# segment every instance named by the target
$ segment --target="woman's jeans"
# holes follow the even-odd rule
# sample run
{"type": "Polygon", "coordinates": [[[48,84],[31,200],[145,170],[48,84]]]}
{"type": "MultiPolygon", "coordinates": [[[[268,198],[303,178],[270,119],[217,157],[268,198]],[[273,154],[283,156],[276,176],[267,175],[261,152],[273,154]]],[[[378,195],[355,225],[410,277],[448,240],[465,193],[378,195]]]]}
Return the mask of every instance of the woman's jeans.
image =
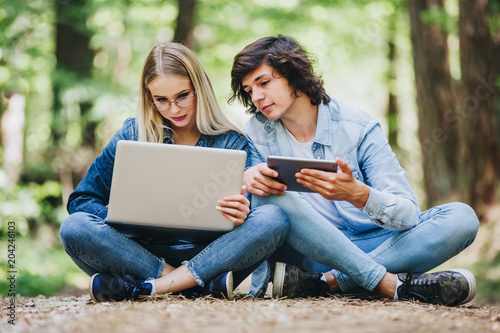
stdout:
{"type": "MultiPolygon", "coordinates": [[[[351,292],[361,287],[371,292],[387,271],[392,273],[409,272],[425,272],[438,266],[459,253],[472,243],[478,231],[479,222],[474,211],[468,205],[461,203],[450,203],[435,207],[422,213],[420,217],[421,222],[410,230],[398,232],[379,228],[374,230],[354,235],[347,230],[340,230],[327,221],[319,214],[304,213],[302,208],[295,205],[290,205],[278,196],[260,197],[259,202],[276,204],[286,212],[290,221],[289,233],[285,244],[268,259],[272,266],[277,261],[296,265],[307,271],[316,272],[330,271],[334,274],[342,292],[351,292]]],[[[266,275],[260,266],[259,274],[261,279],[266,275]]],[[[252,287],[254,293],[257,289],[255,283],[252,287]]]]}
{"type": "Polygon", "coordinates": [[[66,251],[75,263],[86,273],[90,276],[96,273],[108,272],[122,276],[129,275],[139,279],[157,278],[161,275],[165,262],[177,268],[185,261],[192,275],[200,286],[209,281],[221,273],[228,271],[234,271],[235,287],[249,274],[273,253],[285,240],[289,225],[287,217],[281,209],[272,205],[265,205],[251,210],[246,222],[208,244],[196,243],[171,239],[159,239],[152,241],[144,239],[131,239],[107,224],[97,216],[81,212],[72,214],[63,223],[60,230],[63,245],[66,251]]]}

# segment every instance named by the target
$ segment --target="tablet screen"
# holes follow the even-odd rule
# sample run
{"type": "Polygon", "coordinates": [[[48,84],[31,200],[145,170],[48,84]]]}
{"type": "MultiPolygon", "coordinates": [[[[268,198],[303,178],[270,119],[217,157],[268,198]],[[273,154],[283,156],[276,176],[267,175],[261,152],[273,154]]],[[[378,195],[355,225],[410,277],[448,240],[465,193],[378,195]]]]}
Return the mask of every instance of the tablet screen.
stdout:
{"type": "Polygon", "coordinates": [[[274,179],[287,186],[287,191],[314,192],[296,181],[295,173],[299,172],[301,169],[306,168],[333,172],[337,172],[337,165],[335,161],[325,160],[310,159],[276,156],[269,156],[267,162],[268,167],[278,172],[279,176],[274,179]]]}

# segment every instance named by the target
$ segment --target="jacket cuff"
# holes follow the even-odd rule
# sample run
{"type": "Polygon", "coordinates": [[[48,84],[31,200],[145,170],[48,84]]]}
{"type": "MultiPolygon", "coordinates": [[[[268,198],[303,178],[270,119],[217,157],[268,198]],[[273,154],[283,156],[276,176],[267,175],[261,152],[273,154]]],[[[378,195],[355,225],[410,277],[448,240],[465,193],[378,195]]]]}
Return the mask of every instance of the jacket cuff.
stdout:
{"type": "Polygon", "coordinates": [[[384,215],[385,215],[383,209],[386,205],[387,200],[385,194],[371,187],[370,189],[369,197],[365,205],[362,209],[369,217],[375,223],[382,226],[385,224],[382,220],[384,215]]]}

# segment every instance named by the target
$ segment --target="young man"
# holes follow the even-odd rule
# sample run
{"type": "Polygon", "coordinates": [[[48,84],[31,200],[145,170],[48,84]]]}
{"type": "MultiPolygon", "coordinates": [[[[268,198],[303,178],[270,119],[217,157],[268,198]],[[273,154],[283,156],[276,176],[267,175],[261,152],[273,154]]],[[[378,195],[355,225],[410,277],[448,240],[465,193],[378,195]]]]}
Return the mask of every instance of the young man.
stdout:
{"type": "Polygon", "coordinates": [[[358,108],[347,106],[327,95],[321,79],[314,74],[311,62],[305,50],[291,36],[263,37],[247,46],[235,57],[232,72],[232,92],[230,102],[238,99],[253,116],[243,128],[252,145],[252,166],[245,171],[244,182],[252,196],[252,205],[271,203],[277,204],[289,215],[290,227],[285,245],[276,252],[270,260],[276,262],[273,281],[273,297],[297,297],[323,295],[336,292],[351,293],[362,288],[384,297],[399,299],[415,299],[425,302],[454,306],[466,303],[474,298],[476,290],[474,276],[469,271],[458,269],[424,274],[459,253],[472,243],[478,230],[479,222],[473,210],[467,205],[460,203],[445,204],[420,213],[418,201],[384,135],[378,122],[358,108]],[[279,175],[265,164],[268,155],[276,155],[316,159],[336,160],[339,171],[335,173],[304,168],[296,174],[297,181],[315,193],[285,192],[287,187],[272,178],[279,175]]]}

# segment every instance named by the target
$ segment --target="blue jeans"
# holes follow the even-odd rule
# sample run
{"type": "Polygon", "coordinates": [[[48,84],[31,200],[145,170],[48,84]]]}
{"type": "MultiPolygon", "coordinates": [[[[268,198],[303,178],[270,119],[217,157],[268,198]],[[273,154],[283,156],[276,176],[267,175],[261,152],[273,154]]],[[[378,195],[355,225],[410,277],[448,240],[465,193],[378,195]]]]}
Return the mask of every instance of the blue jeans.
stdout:
{"type": "Polygon", "coordinates": [[[152,241],[147,239],[131,239],[107,224],[98,216],[80,212],[71,214],[63,223],[60,230],[61,237],[65,250],[76,264],[86,273],[90,276],[96,273],[109,272],[120,275],[130,275],[140,279],[155,278],[160,276],[166,262],[175,267],[184,262],[199,285],[202,286],[222,272],[231,271],[235,272],[235,287],[278,248],[284,241],[289,227],[288,218],[279,207],[271,205],[264,205],[252,210],[243,224],[208,244],[198,244],[180,240],[166,239],[157,239],[152,241]]]}
{"type": "Polygon", "coordinates": [[[420,217],[420,223],[407,231],[392,231],[380,228],[354,235],[346,229],[340,230],[324,219],[320,214],[314,215],[296,204],[292,205],[282,196],[258,197],[252,196],[252,204],[256,201],[276,204],[286,212],[290,220],[290,229],[285,244],[268,259],[271,264],[277,261],[290,263],[312,272],[321,272],[332,271],[342,292],[350,292],[362,288],[372,292],[387,270],[392,273],[409,272],[425,272],[438,266],[459,253],[473,242],[478,230],[479,222],[475,213],[468,205],[461,203],[451,203],[435,207],[422,213],[420,217]]]}

